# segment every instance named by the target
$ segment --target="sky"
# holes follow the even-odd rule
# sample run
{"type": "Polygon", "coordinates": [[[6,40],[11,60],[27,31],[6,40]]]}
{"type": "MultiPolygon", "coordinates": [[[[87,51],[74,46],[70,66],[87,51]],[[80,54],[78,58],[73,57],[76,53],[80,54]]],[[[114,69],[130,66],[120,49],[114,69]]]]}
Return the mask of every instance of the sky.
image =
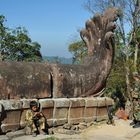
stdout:
{"type": "Polygon", "coordinates": [[[56,56],[69,58],[73,56],[72,55],[68,50],[68,46],[71,42],[80,38],[79,35],[78,30],[84,28],[86,20],[88,20],[91,16],[91,14],[84,8],[84,4],[86,0],[0,0],[0,14],[5,16],[7,21],[6,22],[6,26],[10,27],[10,28],[14,29],[19,26],[24,27],[28,30],[29,35],[32,40],[33,41],[37,41],[40,45],[41,43],[41,52],[43,56],[56,56]]]}

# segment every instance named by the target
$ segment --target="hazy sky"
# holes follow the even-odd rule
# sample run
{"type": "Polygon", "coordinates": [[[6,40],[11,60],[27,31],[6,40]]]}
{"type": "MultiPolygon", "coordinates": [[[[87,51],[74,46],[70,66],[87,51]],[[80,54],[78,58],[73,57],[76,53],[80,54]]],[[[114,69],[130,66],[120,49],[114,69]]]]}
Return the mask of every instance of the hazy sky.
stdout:
{"type": "Polygon", "coordinates": [[[0,14],[4,15],[5,16],[7,20],[6,24],[8,27],[15,28],[19,26],[25,27],[28,31],[32,41],[36,41],[41,44],[42,48],[41,49],[42,54],[48,56],[54,56],[71,57],[71,55],[68,51],[68,46],[70,42],[71,41],[75,39],[79,36],[78,30],[84,27],[85,23],[85,21],[89,19],[92,15],[84,9],[84,4],[86,0],[0,0],[0,14]]]}

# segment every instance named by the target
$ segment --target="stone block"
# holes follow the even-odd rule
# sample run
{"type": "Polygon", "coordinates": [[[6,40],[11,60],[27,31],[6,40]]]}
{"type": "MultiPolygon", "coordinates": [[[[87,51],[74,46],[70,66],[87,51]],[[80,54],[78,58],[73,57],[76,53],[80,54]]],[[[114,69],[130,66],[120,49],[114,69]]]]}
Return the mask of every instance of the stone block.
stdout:
{"type": "Polygon", "coordinates": [[[106,105],[105,98],[103,97],[99,97],[95,98],[97,99],[97,106],[100,107],[105,106],[106,105]]]}
{"type": "Polygon", "coordinates": [[[85,106],[88,107],[97,107],[98,102],[97,98],[92,97],[90,98],[85,98],[85,106]]]}
{"type": "Polygon", "coordinates": [[[70,105],[68,117],[68,123],[73,124],[75,124],[80,123],[84,121],[84,114],[85,104],[85,100],[82,98],[74,98],[72,99],[71,97],[70,101],[70,105]]]}
{"type": "Polygon", "coordinates": [[[39,103],[40,103],[42,108],[50,108],[54,107],[54,103],[53,99],[39,99],[39,103]]]}
{"type": "Polygon", "coordinates": [[[97,101],[99,101],[95,98],[85,98],[85,104],[84,117],[84,121],[87,122],[95,121],[96,120],[97,110],[97,101]]]}
{"type": "Polygon", "coordinates": [[[60,98],[58,99],[53,99],[54,101],[54,114],[53,112],[54,116],[53,117],[54,121],[53,125],[55,126],[62,125],[68,122],[68,117],[69,103],[70,103],[69,99],[65,98],[60,98]]]}
{"type": "Polygon", "coordinates": [[[97,113],[97,119],[95,120],[100,121],[108,119],[108,115],[107,108],[108,105],[113,105],[113,103],[114,103],[112,99],[107,97],[97,97],[98,102],[97,113]]]}
{"type": "Polygon", "coordinates": [[[1,114],[1,126],[2,132],[14,131],[15,130],[19,129],[20,125],[20,118],[21,114],[22,102],[19,100],[0,100],[0,103],[3,109],[0,111],[2,111],[1,114]]]}
{"type": "Polygon", "coordinates": [[[85,102],[84,98],[70,98],[70,107],[72,108],[77,107],[75,108],[80,107],[84,107],[85,106],[85,102]]]}
{"type": "Polygon", "coordinates": [[[112,105],[113,104],[113,100],[111,98],[103,97],[97,97],[98,103],[98,107],[107,106],[108,105],[112,105]]]}
{"type": "Polygon", "coordinates": [[[1,121],[2,125],[1,126],[2,132],[14,131],[19,129],[20,127],[20,121],[21,111],[19,110],[12,110],[4,112],[6,113],[6,115],[2,122],[1,121]]]}
{"type": "Polygon", "coordinates": [[[114,103],[113,99],[107,97],[105,98],[106,102],[106,105],[113,105],[114,103]]]}
{"type": "Polygon", "coordinates": [[[22,102],[19,100],[0,100],[0,104],[3,105],[5,111],[8,110],[17,110],[22,108],[22,102]]]}
{"type": "Polygon", "coordinates": [[[99,121],[106,120],[108,117],[107,107],[105,106],[103,107],[98,107],[97,110],[97,116],[96,120],[99,121]]]}
{"type": "Polygon", "coordinates": [[[39,101],[41,108],[42,112],[47,120],[47,122],[50,128],[51,127],[53,126],[53,115],[54,105],[54,101],[51,99],[40,99],[39,101]]]}

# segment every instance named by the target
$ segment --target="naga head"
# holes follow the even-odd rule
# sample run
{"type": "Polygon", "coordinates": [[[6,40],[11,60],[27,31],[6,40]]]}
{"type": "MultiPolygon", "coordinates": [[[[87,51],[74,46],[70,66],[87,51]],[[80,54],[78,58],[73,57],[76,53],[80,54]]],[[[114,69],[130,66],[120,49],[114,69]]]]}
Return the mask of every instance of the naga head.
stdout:
{"type": "Polygon", "coordinates": [[[116,21],[119,15],[119,12],[117,8],[109,8],[102,14],[97,14],[92,18],[85,23],[85,29],[81,30],[80,35],[82,39],[85,43],[88,49],[88,55],[90,56],[94,54],[94,52],[95,52],[102,47],[105,47],[112,50],[112,48],[114,45],[114,33],[113,33],[116,27],[115,21],[116,21]]]}

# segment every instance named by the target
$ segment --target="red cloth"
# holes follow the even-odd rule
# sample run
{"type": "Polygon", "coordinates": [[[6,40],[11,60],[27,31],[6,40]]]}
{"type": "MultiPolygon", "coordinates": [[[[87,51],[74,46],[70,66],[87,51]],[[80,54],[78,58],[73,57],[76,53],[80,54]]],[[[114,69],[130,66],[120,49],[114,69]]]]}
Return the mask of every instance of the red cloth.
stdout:
{"type": "Polygon", "coordinates": [[[127,120],[128,116],[125,111],[124,109],[118,109],[116,113],[115,112],[115,116],[116,116],[120,119],[122,119],[127,120]]]}

